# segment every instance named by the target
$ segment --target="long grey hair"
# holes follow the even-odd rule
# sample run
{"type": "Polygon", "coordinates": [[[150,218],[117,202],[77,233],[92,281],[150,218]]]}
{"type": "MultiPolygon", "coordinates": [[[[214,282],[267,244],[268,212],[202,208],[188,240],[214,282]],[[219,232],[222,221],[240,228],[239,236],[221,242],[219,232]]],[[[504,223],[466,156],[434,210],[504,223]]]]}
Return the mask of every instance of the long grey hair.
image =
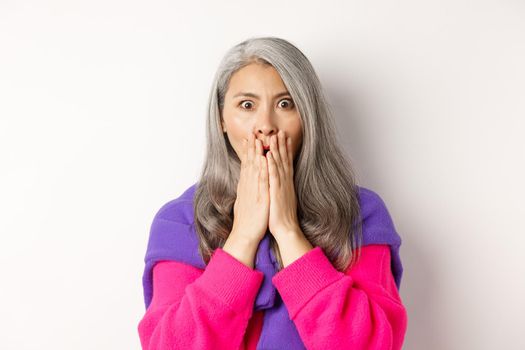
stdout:
{"type": "MultiPolygon", "coordinates": [[[[206,124],[207,152],[196,190],[193,204],[196,230],[199,237],[199,251],[204,261],[208,263],[214,250],[223,246],[233,226],[233,210],[240,171],[240,161],[221,125],[225,96],[232,74],[250,63],[257,63],[273,66],[280,75],[300,113],[303,139],[301,147],[294,159],[294,185],[297,198],[297,213],[300,226],[305,236],[313,246],[320,246],[336,269],[343,272],[359,259],[362,236],[361,215],[355,177],[349,161],[340,149],[331,112],[319,80],[309,60],[297,47],[284,39],[273,37],[257,37],[248,39],[234,46],[224,56],[215,75],[209,98],[209,107],[206,124]]],[[[279,270],[283,268],[281,256],[275,239],[270,235],[271,248],[279,264],[279,270]]]]}

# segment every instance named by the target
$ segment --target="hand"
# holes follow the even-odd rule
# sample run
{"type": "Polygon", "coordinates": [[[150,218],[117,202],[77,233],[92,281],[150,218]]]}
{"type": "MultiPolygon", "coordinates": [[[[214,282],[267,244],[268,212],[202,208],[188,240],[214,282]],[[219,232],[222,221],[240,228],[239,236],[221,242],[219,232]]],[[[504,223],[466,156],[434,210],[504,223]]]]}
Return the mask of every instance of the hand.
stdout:
{"type": "Polygon", "coordinates": [[[286,138],[285,132],[280,130],[278,134],[271,137],[270,144],[270,150],[267,154],[267,158],[269,177],[270,205],[268,228],[273,236],[279,241],[287,235],[294,232],[301,232],[297,216],[297,202],[294,185],[293,156],[291,138],[286,138]]]}
{"type": "Polygon", "coordinates": [[[243,150],[241,158],[241,167],[237,191],[237,196],[234,206],[234,220],[232,229],[232,233],[238,234],[251,242],[259,242],[264,236],[268,228],[269,212],[269,194],[268,171],[266,158],[263,154],[263,149],[261,141],[257,139],[252,131],[248,141],[243,140],[243,150]]]}

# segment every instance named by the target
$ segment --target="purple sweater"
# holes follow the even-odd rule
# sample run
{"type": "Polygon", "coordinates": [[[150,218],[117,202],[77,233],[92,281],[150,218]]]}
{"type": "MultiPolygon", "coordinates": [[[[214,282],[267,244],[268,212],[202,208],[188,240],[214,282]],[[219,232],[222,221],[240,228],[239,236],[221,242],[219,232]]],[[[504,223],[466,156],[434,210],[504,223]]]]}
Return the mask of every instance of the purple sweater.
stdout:
{"type": "MultiPolygon", "coordinates": [[[[150,235],[145,260],[145,267],[143,277],[144,298],[146,309],[152,300],[153,268],[156,262],[163,260],[174,260],[194,266],[200,269],[205,269],[206,265],[199,254],[198,249],[198,238],[195,231],[193,215],[193,198],[197,183],[191,186],[180,196],[162,206],[155,216],[150,231],[150,235]]],[[[272,278],[277,272],[277,262],[270,248],[269,233],[261,240],[256,254],[255,269],[263,273],[264,279],[255,299],[254,310],[265,310],[263,327],[257,349],[275,349],[285,347],[289,349],[304,349],[305,347],[293,322],[291,322],[287,308],[272,282],[272,278]]],[[[397,288],[399,289],[403,270],[399,254],[401,239],[395,229],[393,222],[383,201],[376,193],[363,187],[359,187],[359,201],[363,222],[363,246],[375,244],[386,244],[390,246],[391,268],[397,288]]]]}

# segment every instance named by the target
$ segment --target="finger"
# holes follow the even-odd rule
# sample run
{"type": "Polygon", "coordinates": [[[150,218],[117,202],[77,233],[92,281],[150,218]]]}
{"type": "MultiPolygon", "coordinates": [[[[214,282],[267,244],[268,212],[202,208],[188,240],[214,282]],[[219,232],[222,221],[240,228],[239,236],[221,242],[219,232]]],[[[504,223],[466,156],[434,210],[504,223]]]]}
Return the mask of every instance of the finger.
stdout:
{"type": "Polygon", "coordinates": [[[286,137],[285,132],[281,130],[279,133],[278,138],[278,144],[280,155],[281,163],[282,161],[281,165],[284,171],[287,172],[288,170],[288,159],[287,152],[286,137]]]}
{"type": "Polygon", "coordinates": [[[256,145],[255,149],[255,153],[254,157],[257,159],[256,166],[257,164],[257,169],[260,169],[261,167],[260,157],[264,157],[263,154],[263,150],[262,141],[256,138],[255,141],[255,145],[256,145]]]}
{"type": "Polygon", "coordinates": [[[261,193],[266,193],[268,190],[268,166],[266,158],[262,155],[258,156],[260,160],[260,171],[259,175],[260,183],[260,188],[263,192],[261,193]]]}
{"type": "Polygon", "coordinates": [[[245,163],[247,158],[248,142],[246,139],[243,139],[242,142],[242,153],[241,151],[242,156],[241,163],[245,163]]]}
{"type": "Polygon", "coordinates": [[[250,162],[254,160],[255,152],[255,138],[253,132],[251,132],[249,136],[248,143],[247,158],[248,162],[250,162]]]}
{"type": "Polygon", "coordinates": [[[278,188],[276,187],[278,187],[280,183],[279,179],[279,175],[275,161],[273,154],[273,151],[270,150],[267,154],[268,162],[267,161],[268,167],[268,172],[270,187],[278,188]]]}
{"type": "Polygon", "coordinates": [[[294,157],[293,153],[292,142],[291,137],[288,137],[287,140],[286,144],[288,157],[288,163],[289,169],[292,173],[293,171],[293,157],[294,157]]]}
{"type": "Polygon", "coordinates": [[[274,165],[276,169],[277,175],[280,176],[282,175],[281,162],[278,147],[278,137],[274,135],[273,135],[271,139],[270,145],[270,149],[272,153],[272,159],[274,163],[274,165]]]}
{"type": "Polygon", "coordinates": [[[262,141],[258,139],[254,140],[256,141],[256,151],[255,151],[257,158],[259,155],[263,155],[262,141]]]}

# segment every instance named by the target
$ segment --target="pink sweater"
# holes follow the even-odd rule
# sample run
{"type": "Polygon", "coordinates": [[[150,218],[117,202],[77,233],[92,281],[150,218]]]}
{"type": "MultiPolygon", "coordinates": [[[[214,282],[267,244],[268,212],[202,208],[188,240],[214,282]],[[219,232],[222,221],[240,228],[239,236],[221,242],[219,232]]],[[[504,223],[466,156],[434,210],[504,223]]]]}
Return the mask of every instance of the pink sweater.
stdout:
{"type": "MultiPolygon", "coordinates": [[[[281,296],[305,346],[309,349],[401,349],[407,326],[407,314],[397,290],[390,267],[390,249],[388,245],[370,245],[362,247],[361,259],[344,273],[335,269],[320,247],[314,248],[275,274],[271,281],[281,296]]],[[[153,298],[138,326],[142,349],[255,349],[261,332],[264,310],[253,312],[253,307],[257,293],[263,279],[263,273],[246,266],[221,248],[217,248],[204,270],[177,261],[159,261],[153,269],[153,298]]]]}

